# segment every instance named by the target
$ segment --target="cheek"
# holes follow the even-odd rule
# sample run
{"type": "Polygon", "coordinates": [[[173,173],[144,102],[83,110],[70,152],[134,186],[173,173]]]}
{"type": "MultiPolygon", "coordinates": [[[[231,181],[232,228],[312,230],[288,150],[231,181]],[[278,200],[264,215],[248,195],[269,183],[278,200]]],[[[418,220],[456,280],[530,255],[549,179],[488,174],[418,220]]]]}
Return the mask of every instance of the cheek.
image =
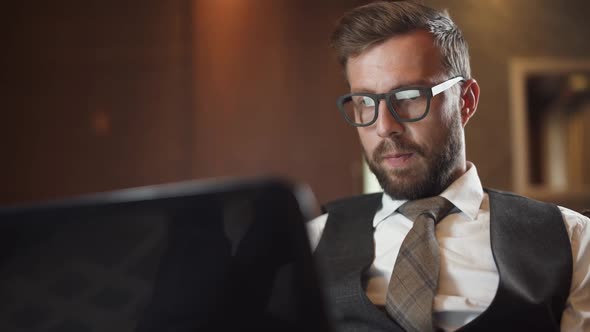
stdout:
{"type": "Polygon", "coordinates": [[[441,122],[442,123],[448,126],[453,121],[460,115],[460,99],[455,98],[451,98],[445,95],[443,95],[444,98],[440,98],[437,103],[433,105],[437,111],[438,116],[441,122]]]}
{"type": "Polygon", "coordinates": [[[370,130],[372,128],[357,128],[357,130],[360,142],[364,150],[370,155],[378,143],[378,138],[376,134],[370,130]]]}
{"type": "Polygon", "coordinates": [[[429,114],[423,123],[419,123],[425,127],[421,128],[423,133],[431,138],[431,140],[437,140],[443,138],[447,132],[448,128],[452,127],[453,121],[457,121],[457,119],[460,115],[460,110],[457,103],[449,99],[451,98],[442,98],[433,100],[429,114]]]}
{"type": "Polygon", "coordinates": [[[448,133],[448,129],[451,123],[449,122],[453,119],[447,119],[447,116],[442,116],[437,111],[437,114],[431,114],[434,116],[429,117],[428,121],[421,121],[414,126],[412,133],[412,139],[415,143],[419,144],[426,153],[430,154],[433,150],[437,150],[438,147],[446,141],[446,137],[448,133]]]}

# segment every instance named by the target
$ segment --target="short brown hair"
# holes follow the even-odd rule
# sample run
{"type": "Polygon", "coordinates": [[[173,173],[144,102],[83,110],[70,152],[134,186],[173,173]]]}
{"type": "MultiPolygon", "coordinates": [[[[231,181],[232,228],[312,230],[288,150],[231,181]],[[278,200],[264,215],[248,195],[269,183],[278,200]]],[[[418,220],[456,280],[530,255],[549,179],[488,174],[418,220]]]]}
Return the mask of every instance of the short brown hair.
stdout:
{"type": "Polygon", "coordinates": [[[332,35],[332,46],[338,53],[339,62],[345,67],[349,58],[359,55],[370,47],[377,45],[394,36],[417,30],[425,30],[430,32],[433,36],[436,44],[440,50],[443,61],[443,67],[452,77],[460,75],[467,79],[471,76],[468,47],[460,29],[455,25],[446,12],[437,10],[414,2],[404,1],[377,1],[354,9],[346,13],[339,21],[332,35]]]}

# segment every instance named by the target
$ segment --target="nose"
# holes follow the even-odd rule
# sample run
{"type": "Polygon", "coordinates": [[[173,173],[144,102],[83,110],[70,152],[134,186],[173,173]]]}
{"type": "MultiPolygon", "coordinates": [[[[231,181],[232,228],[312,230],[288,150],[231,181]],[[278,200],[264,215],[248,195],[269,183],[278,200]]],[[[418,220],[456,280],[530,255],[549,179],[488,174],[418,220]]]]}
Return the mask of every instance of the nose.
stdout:
{"type": "Polygon", "coordinates": [[[385,101],[382,101],[379,103],[378,116],[376,121],[377,135],[384,138],[402,134],[405,130],[404,124],[397,121],[389,110],[387,105],[385,101]]]}

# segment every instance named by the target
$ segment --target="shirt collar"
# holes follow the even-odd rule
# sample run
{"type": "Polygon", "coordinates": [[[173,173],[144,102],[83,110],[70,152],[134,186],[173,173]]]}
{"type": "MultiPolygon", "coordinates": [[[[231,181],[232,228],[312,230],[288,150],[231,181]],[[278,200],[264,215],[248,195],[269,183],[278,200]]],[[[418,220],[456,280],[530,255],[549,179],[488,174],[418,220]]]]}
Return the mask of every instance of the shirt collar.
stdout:
{"type": "Polygon", "coordinates": [[[388,195],[384,193],[382,197],[382,206],[380,210],[378,210],[374,217],[373,223],[373,227],[375,227],[391,215],[403,204],[408,200],[394,200],[388,195]]]}
{"type": "MultiPolygon", "coordinates": [[[[458,209],[472,220],[475,220],[484,197],[484,192],[475,165],[470,162],[466,162],[468,170],[439,195],[444,197],[454,204],[458,209]]],[[[373,222],[373,227],[375,227],[388,217],[395,213],[398,208],[408,200],[395,200],[385,193],[382,197],[382,207],[375,215],[373,222]]]]}
{"type": "Polygon", "coordinates": [[[470,162],[467,165],[468,169],[466,173],[465,173],[451,184],[448,188],[441,193],[440,196],[444,197],[450,201],[451,203],[472,220],[475,220],[479,211],[484,196],[484,192],[475,165],[470,162]]]}

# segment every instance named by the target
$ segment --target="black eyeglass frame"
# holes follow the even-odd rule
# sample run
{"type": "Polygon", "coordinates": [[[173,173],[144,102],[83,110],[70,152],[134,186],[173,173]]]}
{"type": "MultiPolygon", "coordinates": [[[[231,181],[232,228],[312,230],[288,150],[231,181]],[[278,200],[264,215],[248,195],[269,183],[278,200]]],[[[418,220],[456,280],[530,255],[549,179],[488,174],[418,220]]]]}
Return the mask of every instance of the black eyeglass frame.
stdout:
{"type": "Polygon", "coordinates": [[[370,126],[375,123],[378,117],[380,100],[385,99],[387,107],[391,115],[399,122],[416,122],[422,120],[428,115],[432,98],[437,95],[455,85],[456,83],[466,81],[462,76],[456,76],[432,87],[416,86],[410,86],[398,88],[386,93],[379,94],[367,93],[353,93],[340,96],[337,100],[337,105],[339,110],[349,124],[355,127],[365,127],[370,126]],[[391,96],[397,93],[409,90],[418,90],[424,93],[427,98],[426,110],[422,116],[410,119],[404,119],[400,118],[390,101],[391,96]],[[344,107],[345,100],[355,96],[363,96],[371,98],[375,103],[374,116],[372,120],[365,124],[358,124],[348,117],[344,107]]]}

